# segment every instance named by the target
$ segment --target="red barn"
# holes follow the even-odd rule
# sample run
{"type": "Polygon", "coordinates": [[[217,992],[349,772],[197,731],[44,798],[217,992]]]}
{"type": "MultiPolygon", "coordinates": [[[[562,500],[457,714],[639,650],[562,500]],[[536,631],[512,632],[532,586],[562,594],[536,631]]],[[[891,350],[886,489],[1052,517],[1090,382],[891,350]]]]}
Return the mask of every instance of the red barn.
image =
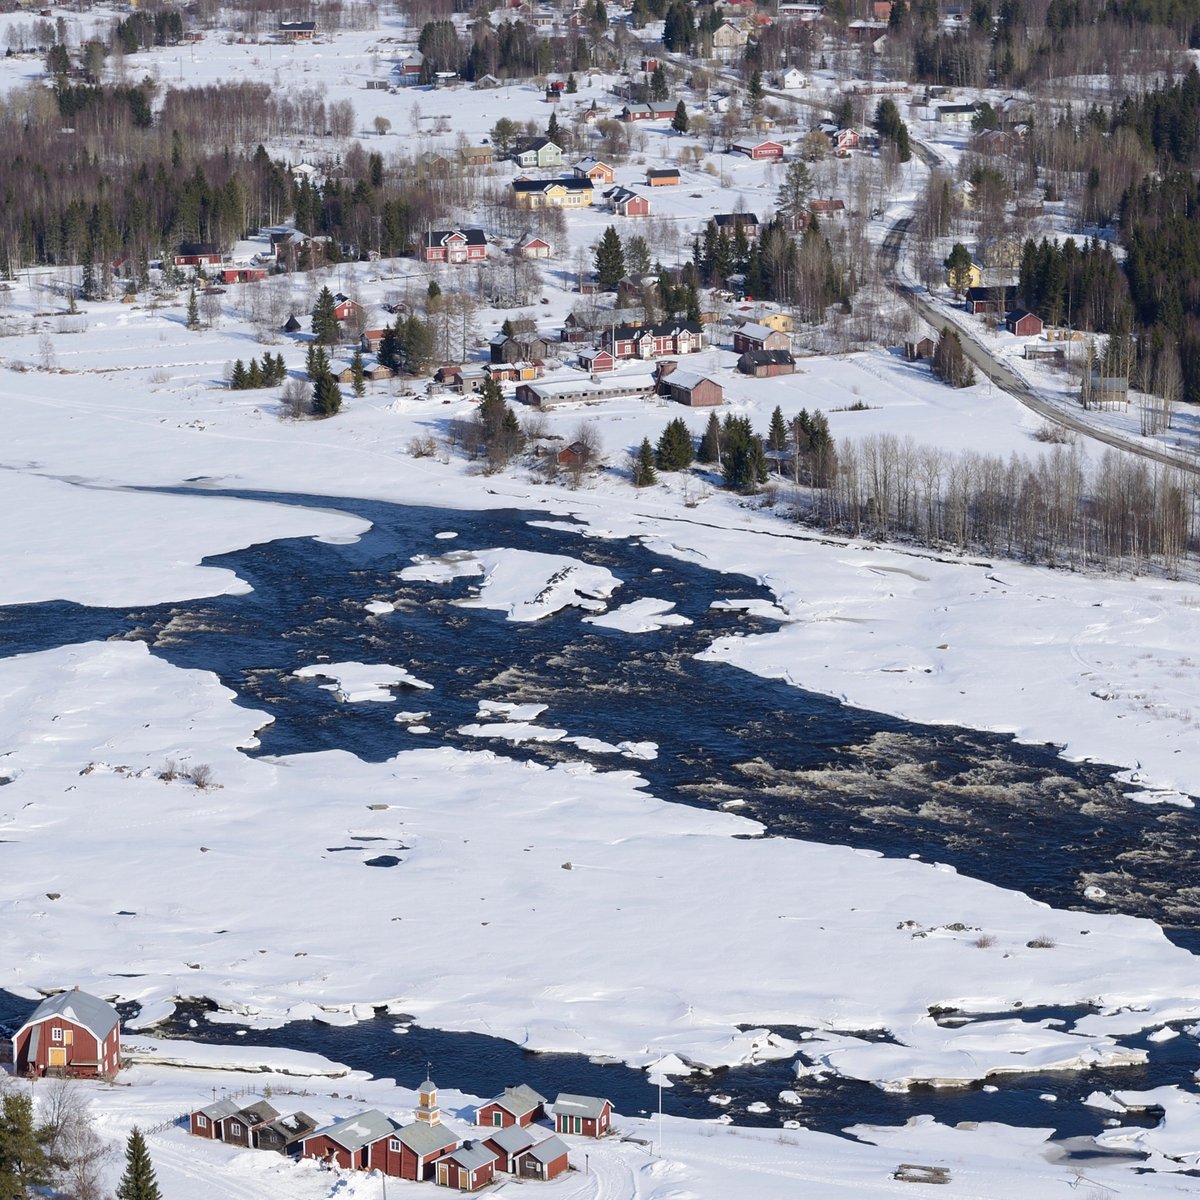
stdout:
{"type": "Polygon", "coordinates": [[[45,999],[18,1030],[13,1039],[13,1060],[15,1074],[113,1078],[120,1068],[120,1017],[109,1003],[76,988],[45,999]]]}
{"type": "Polygon", "coordinates": [[[760,161],[778,161],[784,158],[784,149],[782,145],[776,142],[768,140],[759,143],[747,142],[737,142],[732,144],[731,151],[743,154],[753,160],[760,161]]]}
{"type": "Polygon", "coordinates": [[[245,283],[261,281],[266,278],[267,272],[265,268],[251,267],[225,267],[220,271],[221,281],[225,284],[245,283]]]}
{"type": "Polygon", "coordinates": [[[590,1137],[601,1137],[610,1130],[612,1106],[607,1099],[572,1094],[560,1093],[551,1109],[555,1120],[556,1134],[574,1134],[590,1137]]]}
{"type": "Polygon", "coordinates": [[[547,1099],[526,1084],[506,1088],[502,1093],[479,1108],[477,1114],[477,1124],[485,1126],[500,1128],[513,1124],[528,1125],[542,1117],[547,1099]]]}
{"type": "Polygon", "coordinates": [[[492,1182],[498,1157],[482,1143],[468,1142],[459,1148],[442,1157],[437,1161],[435,1183],[462,1191],[474,1192],[486,1186],[492,1182]]]}
{"type": "Polygon", "coordinates": [[[368,1170],[383,1167],[372,1161],[372,1148],[381,1141],[385,1143],[400,1131],[400,1124],[378,1110],[369,1110],[330,1125],[303,1139],[301,1153],[303,1157],[314,1158],[331,1165],[346,1169],[368,1170]]]}
{"type": "Polygon", "coordinates": [[[678,369],[677,364],[671,361],[663,361],[657,366],[656,375],[659,393],[674,401],[692,407],[710,407],[720,405],[723,401],[723,388],[717,381],[697,373],[678,369]]]}
{"type": "Polygon", "coordinates": [[[1018,336],[1036,336],[1041,334],[1043,330],[1043,321],[1035,314],[1022,309],[1008,313],[1006,320],[1006,325],[1009,331],[1018,336]]]}

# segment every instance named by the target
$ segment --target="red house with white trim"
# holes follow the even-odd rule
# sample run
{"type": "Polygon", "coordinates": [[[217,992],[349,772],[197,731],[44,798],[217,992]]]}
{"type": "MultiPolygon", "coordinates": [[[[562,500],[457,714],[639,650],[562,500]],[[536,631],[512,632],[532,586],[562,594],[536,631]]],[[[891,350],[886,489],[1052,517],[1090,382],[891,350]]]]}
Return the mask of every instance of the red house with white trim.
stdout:
{"type": "Polygon", "coordinates": [[[239,1110],[240,1105],[237,1100],[226,1098],[189,1113],[189,1131],[192,1135],[213,1140],[223,1140],[223,1120],[239,1110]]]}
{"type": "Polygon", "coordinates": [[[528,1125],[542,1117],[547,1099],[526,1084],[506,1088],[501,1094],[480,1107],[477,1112],[477,1125],[501,1128],[514,1124],[528,1125]]]}
{"type": "Polygon", "coordinates": [[[752,160],[761,161],[781,161],[784,156],[784,147],[778,142],[768,140],[761,142],[736,142],[731,145],[731,151],[743,154],[752,160]]]}
{"type": "Polygon", "coordinates": [[[378,1110],[373,1109],[336,1122],[303,1139],[301,1157],[315,1158],[332,1166],[358,1170],[385,1169],[380,1163],[373,1161],[373,1147],[394,1137],[401,1129],[400,1124],[378,1110]]]}
{"type": "Polygon", "coordinates": [[[19,1075],[58,1075],[72,1077],[112,1078],[120,1070],[120,1017],[110,1003],[75,988],[43,1000],[13,1037],[14,1072],[19,1075]]]}
{"type": "Polygon", "coordinates": [[[612,1107],[607,1099],[572,1094],[560,1093],[551,1108],[555,1121],[556,1134],[572,1134],[589,1137],[601,1137],[610,1130],[612,1107]]]}
{"type": "Polygon", "coordinates": [[[432,231],[424,235],[420,251],[420,261],[428,263],[446,263],[457,265],[474,262],[481,262],[487,260],[487,248],[486,235],[482,229],[472,228],[438,231],[432,231]]]}
{"type": "Polygon", "coordinates": [[[435,1184],[472,1193],[492,1183],[497,1162],[497,1156],[481,1142],[467,1142],[461,1147],[438,1159],[436,1166],[435,1184]]]}

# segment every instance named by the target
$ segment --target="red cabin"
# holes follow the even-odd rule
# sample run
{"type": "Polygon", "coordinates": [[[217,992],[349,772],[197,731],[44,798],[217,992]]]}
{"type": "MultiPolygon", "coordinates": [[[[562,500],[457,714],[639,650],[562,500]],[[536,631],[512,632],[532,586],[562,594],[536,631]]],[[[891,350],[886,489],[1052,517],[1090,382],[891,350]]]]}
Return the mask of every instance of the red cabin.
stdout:
{"type": "Polygon", "coordinates": [[[19,1029],[13,1039],[14,1071],[18,1074],[113,1078],[120,1068],[120,1016],[108,1002],[76,989],[45,999],[19,1029]]]}
{"type": "Polygon", "coordinates": [[[551,1109],[555,1119],[556,1134],[572,1134],[589,1137],[602,1137],[610,1131],[612,1107],[607,1099],[572,1094],[560,1093],[551,1109]]]}
{"type": "Polygon", "coordinates": [[[492,1182],[498,1157],[482,1143],[468,1142],[437,1161],[435,1183],[462,1191],[473,1192],[479,1190],[492,1182]]]}
{"type": "Polygon", "coordinates": [[[477,1114],[477,1124],[497,1128],[505,1127],[513,1124],[528,1125],[542,1117],[547,1100],[533,1089],[524,1084],[513,1087],[506,1087],[502,1093],[479,1108],[477,1114]]]}
{"type": "Polygon", "coordinates": [[[231,1099],[223,1099],[191,1113],[189,1117],[189,1132],[195,1136],[222,1141],[224,1133],[223,1121],[241,1108],[238,1101],[231,1099]]]}
{"type": "Polygon", "coordinates": [[[398,1123],[378,1110],[369,1110],[326,1127],[303,1139],[301,1154],[344,1169],[370,1170],[380,1165],[372,1160],[372,1149],[380,1142],[394,1137],[401,1127],[398,1123]]]}

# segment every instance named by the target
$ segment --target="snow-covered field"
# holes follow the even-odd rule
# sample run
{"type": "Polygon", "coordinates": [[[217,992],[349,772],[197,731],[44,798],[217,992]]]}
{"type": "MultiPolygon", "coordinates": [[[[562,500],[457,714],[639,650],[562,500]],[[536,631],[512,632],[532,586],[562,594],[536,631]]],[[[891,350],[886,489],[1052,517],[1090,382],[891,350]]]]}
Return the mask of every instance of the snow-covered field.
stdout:
{"type": "MultiPolygon", "coordinates": [[[[72,984],[143,1003],[143,1024],[181,995],[210,997],[244,1020],[266,1023],[390,1002],[433,1027],[492,1032],[534,1049],[573,1050],[649,1067],[670,1055],[714,1066],[752,1060],[771,1024],[816,1027],[819,1036],[789,1048],[804,1065],[893,1088],[978,1081],[995,1072],[1136,1061],[1129,1033],[1200,1017],[1200,966],[1146,920],[1054,910],[941,865],[770,837],[742,817],[665,804],[635,772],[659,751],[651,742],[606,743],[541,720],[542,706],[483,702],[468,733],[478,750],[421,747],[439,693],[402,659],[309,663],[298,674],[348,704],[393,705],[414,746],[381,764],[336,751],[268,760],[246,756],[266,718],[240,705],[212,673],[174,668],[137,642],[76,643],[0,660],[0,985],[25,995],[72,984]],[[984,1013],[1087,1002],[1100,1010],[1070,1026],[995,1018],[946,1029],[929,1017],[934,1005],[984,1013]],[[534,738],[580,748],[580,760],[550,768],[505,758],[506,744],[534,738]],[[374,838],[360,856],[328,850],[356,838],[374,838]],[[361,869],[382,850],[401,860],[393,869],[361,869]],[[893,1043],[854,1035],[887,1028],[893,1043]],[[601,770],[583,752],[611,754],[601,770]]],[[[777,632],[718,640],[705,655],[862,706],[923,721],[1007,731],[1121,768],[1156,799],[1186,806],[1200,790],[1200,686],[1190,650],[1200,639],[1200,607],[1191,583],[1090,577],[815,536],[692,475],[635,492],[623,470],[627,452],[679,415],[698,436],[708,416],[650,399],[565,407],[546,414],[549,432],[569,439],[582,420],[594,422],[608,465],[571,490],[517,468],[487,477],[453,454],[413,458],[408,446],[469,412],[470,404],[378,384],[331,421],[281,422],[276,392],[229,392],[219,385],[226,363],[258,352],[251,325],[229,304],[218,329],[189,333],[176,306],[89,304],[78,332],[60,332],[22,278],[7,309],[23,331],[0,342],[0,502],[0,605],[56,600],[119,608],[246,591],[248,584],[202,559],[279,537],[351,542],[367,524],[337,508],[339,496],[463,510],[528,508],[581,538],[639,538],[657,552],[758,579],[774,594],[777,632]],[[55,334],[55,370],[33,370],[45,332],[55,334]],[[307,508],[270,502],[270,492],[327,497],[307,508]]],[[[1187,1192],[1188,1179],[1066,1161],[1045,1130],[936,1126],[854,1130],[861,1144],[800,1130],[762,1131],[669,1119],[659,1126],[623,1115],[621,1125],[656,1146],[608,1143],[551,1195],[668,1200],[713,1196],[1062,1195],[1069,1186],[1129,1194],[1187,1192]],[[940,1191],[890,1179],[900,1160],[950,1165],[954,1183],[940,1191]]],[[[724,384],[728,408],[764,430],[772,410],[824,410],[837,440],[887,432],[948,448],[1038,455],[1037,419],[988,384],[955,393],[888,352],[806,359],[795,377],[749,382],[720,348],[690,362],[724,384]]],[[[475,604],[524,623],[576,605],[628,655],[641,634],[687,621],[599,566],[494,544],[469,545],[434,527],[421,560],[398,566],[409,583],[469,578],[475,604]]],[[[485,134],[499,108],[467,89],[391,96],[361,90],[388,65],[376,32],[294,50],[205,42],[188,77],[306,77],[392,118],[392,138],[485,134]]],[[[328,1196],[328,1175],[166,1132],[151,1141],[166,1196],[328,1196]]],[[[107,1133],[166,1120],[238,1074],[212,1074],[212,1051],[169,1044],[95,1096],[107,1133]],[[209,1068],[148,1065],[169,1052],[209,1068]]],[[[715,205],[769,206],[778,172],[741,161],[730,180],[696,174],[662,204],[688,234],[715,205]]],[[[1163,1173],[1200,1148],[1195,1097],[1179,1089],[1163,1097],[1164,1131],[1114,1127],[1105,1140],[1146,1152],[1163,1173]]],[[[319,278],[378,304],[412,263],[344,266],[319,278]]],[[[318,1116],[346,1115],[346,1082],[315,1081],[301,1105],[318,1116]]],[[[413,1097],[390,1082],[353,1078],[354,1099],[402,1111],[413,1097]]],[[[509,116],[546,118],[535,89],[508,88],[500,98],[509,116]]],[[[572,217],[571,244],[586,246],[609,220],[597,213],[572,217]]],[[[552,290],[543,326],[562,321],[572,297],[552,290]]],[[[670,159],[676,143],[651,129],[646,154],[670,159]]],[[[340,1183],[343,1196],[376,1196],[377,1179],[340,1183]]],[[[32,70],[26,59],[0,65],[7,87],[32,70]]],[[[279,345],[293,371],[303,366],[303,341],[279,345]]],[[[178,53],[157,53],[152,65],[168,83],[178,53]]],[[[294,280],[296,310],[305,311],[315,281],[294,280]]],[[[1138,1107],[1138,1095],[1118,1092],[1110,1111],[1138,1107]]],[[[503,314],[483,314],[485,338],[503,314]]]]}

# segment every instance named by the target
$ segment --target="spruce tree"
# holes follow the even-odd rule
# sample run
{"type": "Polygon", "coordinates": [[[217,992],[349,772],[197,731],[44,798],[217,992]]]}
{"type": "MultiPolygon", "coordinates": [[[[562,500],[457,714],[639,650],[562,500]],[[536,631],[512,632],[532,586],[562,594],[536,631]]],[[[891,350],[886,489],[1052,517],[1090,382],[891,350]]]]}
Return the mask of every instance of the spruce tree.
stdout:
{"type": "Polygon", "coordinates": [[[694,455],[691,435],[686,423],[682,418],[677,418],[668,423],[658,441],[655,456],[655,464],[658,469],[666,471],[682,471],[690,467],[693,461],[694,455]]]}
{"type": "Polygon", "coordinates": [[[680,99],[677,104],[674,115],[671,122],[671,127],[677,134],[684,134],[688,132],[689,126],[689,119],[684,101],[680,99]]]}
{"type": "Polygon", "coordinates": [[[138,1128],[134,1127],[127,1141],[126,1156],[126,1168],[116,1190],[116,1200],[161,1200],[161,1195],[144,1137],[138,1128]]]}
{"type": "Polygon", "coordinates": [[[654,485],[657,481],[657,475],[654,463],[654,451],[648,438],[643,439],[633,465],[632,479],[633,485],[640,488],[654,485]]]}
{"type": "Polygon", "coordinates": [[[313,408],[318,415],[329,417],[340,411],[342,400],[340,389],[336,380],[331,371],[327,369],[315,377],[313,391],[313,408]]]}
{"type": "Polygon", "coordinates": [[[651,75],[649,87],[650,96],[653,101],[662,101],[667,99],[669,91],[662,63],[656,63],[651,75]]]}
{"type": "Polygon", "coordinates": [[[549,120],[546,131],[546,137],[556,144],[560,144],[560,128],[556,111],[552,111],[549,120]]]}
{"type": "Polygon", "coordinates": [[[7,1200],[26,1197],[29,1189],[49,1184],[51,1165],[34,1126],[32,1100],[27,1096],[14,1091],[0,1095],[0,1196],[7,1200]]]}
{"type": "Polygon", "coordinates": [[[712,412],[700,443],[696,459],[703,464],[719,464],[721,460],[722,442],[722,433],[720,423],[716,413],[712,412]]]}
{"type": "Polygon", "coordinates": [[[335,313],[336,305],[332,294],[327,286],[322,288],[312,314],[311,329],[318,344],[327,345],[335,343],[339,336],[338,322],[335,313]]]}
{"type": "Polygon", "coordinates": [[[256,359],[252,358],[245,373],[244,384],[245,388],[250,389],[257,389],[263,387],[263,377],[262,370],[259,363],[256,359]]]}
{"type": "Polygon", "coordinates": [[[776,406],[771,418],[767,440],[767,447],[774,451],[780,451],[786,449],[788,442],[788,429],[780,407],[776,406]]]}
{"type": "Polygon", "coordinates": [[[230,386],[231,390],[244,390],[247,386],[247,378],[245,366],[240,358],[236,360],[231,373],[230,382],[230,386]]]}
{"type": "Polygon", "coordinates": [[[572,73],[568,75],[565,87],[565,94],[576,94],[578,90],[577,83],[575,75],[572,73]]]}
{"type": "Polygon", "coordinates": [[[188,303],[186,323],[189,330],[195,330],[199,328],[200,323],[199,306],[195,288],[193,287],[190,292],[188,303]]]}
{"type": "Polygon", "coordinates": [[[595,252],[595,267],[599,286],[605,290],[615,290],[619,281],[625,274],[624,252],[620,237],[614,226],[610,225],[605,230],[595,252]]]}
{"type": "Polygon", "coordinates": [[[354,395],[361,398],[365,393],[365,377],[363,357],[360,350],[356,350],[353,356],[351,364],[352,372],[352,384],[354,395]]]}

